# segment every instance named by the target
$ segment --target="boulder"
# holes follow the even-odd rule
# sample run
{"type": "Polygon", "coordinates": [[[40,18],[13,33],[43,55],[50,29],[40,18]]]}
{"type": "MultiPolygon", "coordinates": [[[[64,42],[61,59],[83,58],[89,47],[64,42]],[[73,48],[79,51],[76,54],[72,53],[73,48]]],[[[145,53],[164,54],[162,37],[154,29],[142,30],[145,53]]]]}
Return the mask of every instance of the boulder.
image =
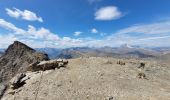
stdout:
{"type": "Polygon", "coordinates": [[[22,73],[18,74],[10,81],[10,88],[15,89],[17,89],[24,85],[26,80],[30,78],[28,77],[26,77],[26,75],[22,73]]]}

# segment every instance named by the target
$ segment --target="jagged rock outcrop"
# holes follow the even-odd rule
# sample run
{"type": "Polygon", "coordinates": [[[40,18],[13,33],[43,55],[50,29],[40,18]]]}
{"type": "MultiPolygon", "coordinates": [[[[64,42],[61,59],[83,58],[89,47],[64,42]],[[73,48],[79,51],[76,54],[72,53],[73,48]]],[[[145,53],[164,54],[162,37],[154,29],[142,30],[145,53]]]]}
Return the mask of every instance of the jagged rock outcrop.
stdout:
{"type": "Polygon", "coordinates": [[[22,43],[18,41],[16,41],[12,44],[11,44],[5,52],[0,58],[0,83],[9,81],[12,77],[14,77],[17,73],[21,73],[26,71],[26,68],[29,64],[39,61],[49,60],[48,56],[49,55],[38,52],[35,52],[37,51],[33,49],[22,43]]]}
{"type": "Polygon", "coordinates": [[[22,73],[20,73],[18,74],[10,80],[10,84],[9,82],[10,88],[15,89],[17,89],[25,84],[25,81],[29,79],[28,75],[27,77],[26,74],[22,73]]]}
{"type": "Polygon", "coordinates": [[[32,71],[33,72],[38,71],[42,71],[49,70],[57,68],[64,67],[68,64],[68,61],[67,60],[57,59],[59,60],[55,59],[57,60],[44,61],[40,62],[36,62],[31,64],[27,67],[27,71],[32,71]]]}

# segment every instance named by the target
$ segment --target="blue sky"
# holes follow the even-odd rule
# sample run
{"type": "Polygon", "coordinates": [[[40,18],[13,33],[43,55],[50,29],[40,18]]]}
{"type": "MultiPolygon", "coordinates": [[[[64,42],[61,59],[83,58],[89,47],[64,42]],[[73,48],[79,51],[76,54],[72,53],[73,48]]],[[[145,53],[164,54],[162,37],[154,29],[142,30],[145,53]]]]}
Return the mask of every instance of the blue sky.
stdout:
{"type": "Polygon", "coordinates": [[[170,5],[170,0],[54,0],[17,0],[1,0],[0,3],[0,48],[5,48],[14,41],[18,40],[27,44],[33,47],[47,47],[62,48],[82,46],[100,47],[105,46],[113,46],[111,47],[119,46],[126,43],[130,45],[151,46],[170,46],[170,5]]]}

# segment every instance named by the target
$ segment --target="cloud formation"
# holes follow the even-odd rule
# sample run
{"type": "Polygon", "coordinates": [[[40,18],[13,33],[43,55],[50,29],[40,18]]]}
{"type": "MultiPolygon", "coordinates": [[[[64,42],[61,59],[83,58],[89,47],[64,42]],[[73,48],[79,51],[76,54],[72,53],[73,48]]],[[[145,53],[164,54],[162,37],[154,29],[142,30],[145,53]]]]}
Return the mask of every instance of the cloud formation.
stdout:
{"type": "Polygon", "coordinates": [[[115,6],[106,6],[108,7],[104,7],[99,9],[95,12],[95,20],[114,20],[118,19],[123,16],[122,12],[120,12],[118,8],[115,6]]]}
{"type": "Polygon", "coordinates": [[[133,45],[137,45],[146,46],[144,47],[149,46],[170,46],[168,43],[170,42],[170,27],[169,29],[170,25],[170,21],[161,21],[163,22],[158,22],[146,24],[143,24],[133,25],[129,27],[122,29],[111,35],[106,38],[109,40],[116,40],[116,37],[118,40],[116,41],[121,41],[123,43],[127,43],[133,45]]]}
{"type": "MultiPolygon", "coordinates": [[[[102,39],[87,38],[87,37],[82,38],[78,38],[64,37],[60,37],[55,33],[51,32],[50,30],[43,27],[37,28],[31,25],[28,25],[28,27],[26,30],[21,28],[19,28],[13,24],[3,19],[0,19],[0,27],[8,31],[8,33],[4,34],[0,33],[0,48],[5,48],[14,41],[17,40],[25,43],[30,46],[34,48],[41,48],[45,47],[58,48],[78,47],[82,47],[86,46],[93,47],[98,47],[109,46],[114,47],[119,46],[126,43],[126,44],[133,45],[139,45],[144,47],[151,46],[169,46],[170,40],[170,28],[169,30],[170,25],[170,21],[157,22],[148,24],[144,24],[140,25],[140,24],[131,26],[123,29],[121,29],[111,35],[103,37],[102,39]]],[[[78,34],[82,32],[76,32],[78,34]]]]}
{"type": "Polygon", "coordinates": [[[166,33],[170,33],[170,21],[164,21],[166,22],[162,21],[164,22],[159,22],[150,24],[146,24],[140,25],[141,24],[137,25],[134,25],[127,28],[123,29],[118,32],[119,34],[132,33],[137,33],[152,34],[159,34],[166,33]]]}
{"type": "Polygon", "coordinates": [[[75,31],[77,32],[74,32],[74,36],[78,36],[83,33],[79,31],[75,31]]]}
{"type": "Polygon", "coordinates": [[[94,29],[91,29],[91,33],[98,33],[98,30],[96,28],[92,28],[94,29]]]}
{"type": "MultiPolygon", "coordinates": [[[[14,41],[17,40],[27,44],[28,45],[34,48],[42,48],[44,47],[59,48],[76,47],[81,46],[85,46],[88,45],[84,42],[88,39],[75,39],[68,37],[60,37],[55,33],[51,32],[50,30],[43,27],[39,28],[37,28],[31,25],[28,25],[28,26],[27,30],[26,30],[19,28],[13,24],[3,19],[0,19],[0,27],[8,31],[8,33],[6,34],[0,33],[0,48],[8,48],[6,47],[14,41]]],[[[79,31],[78,33],[80,33],[79,31]]]]}
{"type": "Polygon", "coordinates": [[[18,19],[20,18],[24,20],[31,21],[36,21],[43,22],[43,19],[41,17],[37,16],[37,14],[28,10],[26,10],[22,11],[16,8],[11,9],[7,8],[5,9],[7,14],[11,17],[18,19]]]}

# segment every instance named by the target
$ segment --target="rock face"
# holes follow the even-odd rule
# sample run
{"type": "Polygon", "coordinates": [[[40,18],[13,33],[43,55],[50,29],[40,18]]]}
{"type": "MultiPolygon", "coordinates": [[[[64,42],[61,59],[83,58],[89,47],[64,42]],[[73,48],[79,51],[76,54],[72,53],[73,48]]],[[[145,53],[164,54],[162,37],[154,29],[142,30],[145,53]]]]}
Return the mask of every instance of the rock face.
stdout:
{"type": "Polygon", "coordinates": [[[9,81],[12,77],[14,77],[17,73],[21,73],[26,71],[26,67],[30,64],[34,62],[40,61],[49,60],[48,55],[46,54],[41,53],[37,52],[33,49],[22,43],[18,41],[16,41],[11,45],[10,45],[3,55],[0,58],[0,83],[9,81]]]}

